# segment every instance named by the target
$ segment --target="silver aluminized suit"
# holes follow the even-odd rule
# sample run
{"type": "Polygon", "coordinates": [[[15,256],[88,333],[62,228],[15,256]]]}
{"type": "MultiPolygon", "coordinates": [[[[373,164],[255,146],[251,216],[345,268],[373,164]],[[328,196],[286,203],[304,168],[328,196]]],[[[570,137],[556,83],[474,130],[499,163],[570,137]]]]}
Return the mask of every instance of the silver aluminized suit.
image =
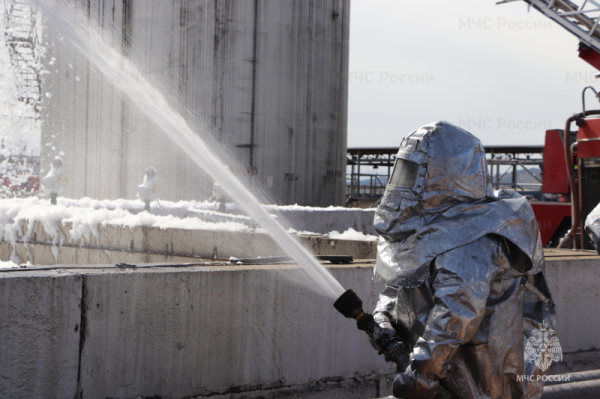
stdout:
{"type": "Polygon", "coordinates": [[[524,347],[529,335],[544,322],[552,328],[555,324],[555,315],[544,273],[544,262],[538,226],[528,201],[523,197],[505,192],[497,197],[489,184],[484,149],[478,139],[462,129],[446,122],[437,122],[420,128],[403,140],[392,176],[376,213],[375,226],[380,235],[374,279],[386,284],[374,312],[376,321],[406,342],[411,352],[411,364],[406,372],[398,374],[394,382],[394,396],[408,398],[540,398],[543,386],[535,377],[544,373],[531,362],[524,361],[524,347]],[[534,376],[533,382],[518,380],[521,375],[534,376]]]}
{"type": "Polygon", "coordinates": [[[598,204],[587,217],[585,221],[584,228],[586,233],[599,254],[600,254],[600,204],[598,204]]]}

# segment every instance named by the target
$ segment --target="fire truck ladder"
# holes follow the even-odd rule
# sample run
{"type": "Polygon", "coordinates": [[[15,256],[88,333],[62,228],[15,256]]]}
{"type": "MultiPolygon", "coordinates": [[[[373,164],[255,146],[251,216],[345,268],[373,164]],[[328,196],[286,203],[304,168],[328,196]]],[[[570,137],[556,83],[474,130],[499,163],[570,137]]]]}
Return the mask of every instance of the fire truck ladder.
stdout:
{"type": "MultiPolygon", "coordinates": [[[[593,0],[585,0],[579,4],[569,0],[522,0],[524,1],[560,25],[579,38],[581,44],[600,53],[600,26],[598,26],[600,13],[600,3],[593,0]]],[[[498,2],[498,4],[511,2],[519,0],[506,0],[498,2]]]]}
{"type": "Polygon", "coordinates": [[[38,13],[36,5],[31,4],[26,0],[5,0],[5,27],[4,38],[9,50],[10,58],[17,75],[16,83],[20,100],[34,108],[36,117],[39,118],[41,98],[40,65],[40,57],[36,48],[39,44],[38,29],[36,25],[36,18],[38,13]]]}

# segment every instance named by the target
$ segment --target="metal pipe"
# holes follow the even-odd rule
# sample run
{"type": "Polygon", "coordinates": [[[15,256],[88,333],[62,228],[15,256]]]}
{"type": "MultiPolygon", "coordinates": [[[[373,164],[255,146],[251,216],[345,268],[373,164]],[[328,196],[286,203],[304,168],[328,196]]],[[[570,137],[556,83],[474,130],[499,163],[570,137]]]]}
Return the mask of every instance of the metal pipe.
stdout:
{"type": "Polygon", "coordinates": [[[357,153],[357,198],[360,198],[361,194],[361,188],[360,184],[361,174],[361,154],[360,149],[357,153]]]}
{"type": "Polygon", "coordinates": [[[600,398],[600,380],[596,380],[584,381],[546,386],[541,399],[596,399],[600,398]]]}
{"type": "MultiPolygon", "coordinates": [[[[571,193],[571,201],[574,205],[575,188],[575,185],[573,167],[571,155],[570,128],[572,122],[582,117],[582,113],[581,113],[570,116],[566,121],[563,136],[563,141],[567,171],[567,176],[569,180],[569,185],[571,193]]],[[[570,229],[558,246],[559,248],[568,246],[572,248],[573,242],[574,242],[575,230],[574,226],[577,226],[576,213],[572,204],[572,225],[570,229]]]]}
{"type": "Polygon", "coordinates": [[[573,383],[577,382],[595,380],[600,380],[600,370],[591,370],[587,371],[565,374],[565,378],[556,378],[556,381],[552,380],[548,380],[545,385],[546,386],[569,383],[573,383]],[[568,375],[568,380],[565,379],[568,375]]]}
{"type": "Polygon", "coordinates": [[[257,78],[257,47],[258,39],[257,41],[258,33],[258,0],[254,0],[254,17],[253,40],[253,48],[252,71],[252,89],[251,110],[250,133],[249,156],[249,166],[251,170],[255,167],[254,157],[255,139],[256,100],[257,92],[257,86],[256,82],[257,78]]]}
{"type": "Polygon", "coordinates": [[[574,170],[572,159],[571,147],[573,143],[571,143],[570,127],[572,122],[586,117],[592,115],[600,115],[600,110],[592,110],[573,115],[566,120],[563,138],[566,165],[567,167],[567,175],[569,179],[569,184],[571,192],[572,206],[572,224],[571,228],[559,245],[559,248],[563,248],[576,246],[578,241],[578,237],[581,237],[581,230],[580,226],[581,222],[581,216],[579,210],[579,188],[575,180],[578,172],[574,170]]]}
{"type": "Polygon", "coordinates": [[[514,160],[510,163],[512,163],[512,185],[511,189],[514,191],[517,191],[517,165],[515,161],[514,160]]]}
{"type": "Polygon", "coordinates": [[[573,249],[582,248],[582,238],[581,217],[580,194],[580,189],[579,168],[575,169],[576,165],[573,165],[573,159],[577,153],[577,140],[570,145],[569,151],[571,162],[571,170],[573,171],[572,178],[575,189],[572,193],[572,215],[573,225],[572,223],[573,238],[572,247],[573,249]]]}

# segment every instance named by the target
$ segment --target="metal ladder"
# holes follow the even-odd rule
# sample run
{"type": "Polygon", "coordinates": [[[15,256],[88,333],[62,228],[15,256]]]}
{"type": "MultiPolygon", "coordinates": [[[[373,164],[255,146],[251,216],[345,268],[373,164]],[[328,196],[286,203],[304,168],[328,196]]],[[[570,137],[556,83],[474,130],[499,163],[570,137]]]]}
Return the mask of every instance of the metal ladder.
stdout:
{"type": "MultiPolygon", "coordinates": [[[[600,14],[600,3],[593,0],[587,0],[575,2],[568,0],[522,0],[524,1],[560,25],[579,38],[580,42],[600,53],[600,26],[598,26],[600,14]]],[[[496,3],[499,4],[511,2],[520,0],[506,0],[496,3]]]]}
{"type": "Polygon", "coordinates": [[[25,0],[5,0],[5,26],[4,39],[9,51],[11,62],[17,74],[16,84],[18,91],[19,100],[33,107],[39,118],[41,99],[40,62],[39,49],[35,48],[39,45],[38,28],[36,23],[37,13],[37,6],[25,0]]]}

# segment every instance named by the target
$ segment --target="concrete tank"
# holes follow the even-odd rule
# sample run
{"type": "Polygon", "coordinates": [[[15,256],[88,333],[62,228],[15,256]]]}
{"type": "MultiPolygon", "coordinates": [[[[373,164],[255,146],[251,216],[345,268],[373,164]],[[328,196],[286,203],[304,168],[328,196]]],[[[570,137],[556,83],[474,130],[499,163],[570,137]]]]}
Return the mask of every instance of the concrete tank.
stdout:
{"type": "MultiPolygon", "coordinates": [[[[165,84],[173,102],[185,109],[184,116],[196,127],[204,116],[211,128],[198,134],[212,136],[232,158],[227,163],[234,172],[247,179],[276,203],[324,206],[342,204],[344,197],[347,127],[349,0],[261,0],[243,1],[143,0],[99,0],[85,3],[91,19],[100,23],[127,56],[156,81],[165,84]]],[[[134,198],[147,166],[156,167],[162,189],[158,198],[204,200],[210,196],[213,181],[204,174],[138,112],[135,104],[109,85],[100,74],[52,28],[45,30],[47,43],[46,67],[49,72],[43,82],[42,141],[42,168],[46,169],[55,155],[62,155],[68,180],[64,195],[69,197],[134,198]]]]}

